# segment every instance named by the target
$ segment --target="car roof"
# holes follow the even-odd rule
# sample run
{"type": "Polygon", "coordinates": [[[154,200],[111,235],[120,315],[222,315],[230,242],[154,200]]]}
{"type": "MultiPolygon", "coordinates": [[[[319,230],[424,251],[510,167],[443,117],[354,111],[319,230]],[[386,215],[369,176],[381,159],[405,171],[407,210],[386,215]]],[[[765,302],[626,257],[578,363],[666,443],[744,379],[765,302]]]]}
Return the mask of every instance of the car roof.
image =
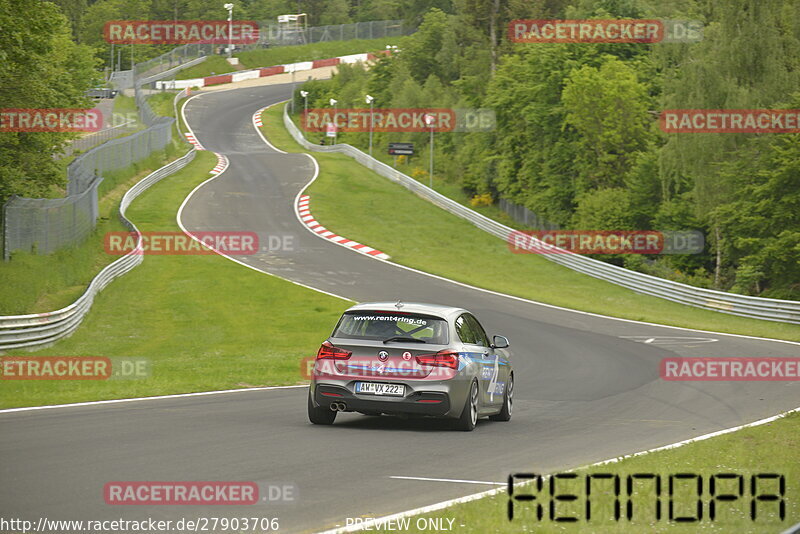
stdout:
{"type": "Polygon", "coordinates": [[[371,310],[378,311],[399,312],[426,314],[448,318],[459,315],[468,311],[462,308],[444,305],[421,303],[412,303],[400,302],[401,306],[398,310],[398,301],[386,301],[382,302],[375,302],[361,303],[351,307],[347,311],[371,310]]]}

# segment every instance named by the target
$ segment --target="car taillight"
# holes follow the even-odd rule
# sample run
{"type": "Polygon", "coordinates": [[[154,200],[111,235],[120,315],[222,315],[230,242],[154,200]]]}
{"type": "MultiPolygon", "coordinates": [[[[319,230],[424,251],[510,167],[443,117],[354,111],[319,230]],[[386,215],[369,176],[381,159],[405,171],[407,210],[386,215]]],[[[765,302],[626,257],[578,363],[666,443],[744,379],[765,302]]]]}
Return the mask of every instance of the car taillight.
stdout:
{"type": "Polygon", "coordinates": [[[344,360],[349,359],[353,352],[341,349],[336,347],[326,340],[321,346],[317,354],[317,359],[329,359],[344,360]]]}
{"type": "Polygon", "coordinates": [[[416,360],[418,364],[431,366],[446,367],[453,369],[458,369],[458,353],[450,350],[444,350],[436,353],[428,354],[424,354],[416,356],[416,360]]]}

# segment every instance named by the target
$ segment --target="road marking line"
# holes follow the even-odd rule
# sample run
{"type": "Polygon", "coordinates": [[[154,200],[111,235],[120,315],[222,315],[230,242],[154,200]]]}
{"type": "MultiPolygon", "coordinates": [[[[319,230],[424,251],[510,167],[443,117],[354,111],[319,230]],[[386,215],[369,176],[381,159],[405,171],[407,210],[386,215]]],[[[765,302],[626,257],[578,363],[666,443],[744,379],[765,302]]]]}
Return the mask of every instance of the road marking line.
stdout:
{"type": "Polygon", "coordinates": [[[507,482],[500,482],[482,481],[458,479],[438,478],[419,477],[403,476],[389,476],[390,479],[396,479],[422,481],[444,482],[455,483],[477,484],[488,485],[506,486],[507,482]]]}
{"type": "Polygon", "coordinates": [[[253,391],[259,391],[283,389],[305,388],[309,385],[290,385],[288,386],[278,386],[258,387],[200,392],[143,397],[105,400],[99,401],[93,401],[65,404],[15,408],[0,410],[0,414],[59,408],[68,408],[86,406],[90,406],[151,400],[158,400],[189,397],[214,395],[253,391]]]}
{"type": "Polygon", "coordinates": [[[638,342],[646,344],[659,345],[675,345],[698,344],[705,344],[720,341],[717,339],[708,337],[692,337],[670,336],[618,336],[622,339],[626,339],[634,342],[638,342]]]}

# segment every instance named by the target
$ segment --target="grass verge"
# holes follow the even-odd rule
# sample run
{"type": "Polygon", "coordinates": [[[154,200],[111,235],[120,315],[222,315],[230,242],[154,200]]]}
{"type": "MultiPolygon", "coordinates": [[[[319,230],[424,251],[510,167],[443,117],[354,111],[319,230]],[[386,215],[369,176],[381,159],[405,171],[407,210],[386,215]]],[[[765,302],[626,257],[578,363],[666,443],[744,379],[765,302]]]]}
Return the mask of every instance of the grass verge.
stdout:
{"type": "MultiPolygon", "coordinates": [[[[398,45],[401,37],[390,37],[374,39],[360,39],[345,41],[333,41],[292,46],[286,46],[241,52],[234,55],[240,59],[240,69],[250,69],[303,61],[310,61],[335,57],[345,55],[385,50],[385,45],[398,45]]],[[[180,80],[197,78],[234,72],[238,69],[231,65],[221,56],[210,56],[205,61],[181,71],[177,74],[176,79],[180,80]]]]}
{"type": "MultiPolygon", "coordinates": [[[[300,373],[300,358],[315,354],[320,340],[328,336],[331,326],[349,303],[243,267],[217,255],[147,256],[141,265],[113,282],[96,298],[92,309],[77,332],[54,347],[35,352],[35,356],[98,356],[147,359],[151,376],[141,379],[112,379],[105,381],[0,381],[0,407],[4,408],[225,389],[253,386],[303,383],[300,373]]],[[[200,152],[190,165],[149,189],[129,207],[127,215],[143,231],[177,231],[176,216],[179,205],[194,187],[205,179],[217,161],[213,153],[200,152]]]]}
{"type": "Polygon", "coordinates": [[[176,92],[166,91],[150,95],[147,99],[147,101],[155,114],[159,116],[174,117],[173,103],[176,92]]]}
{"type": "Polygon", "coordinates": [[[114,99],[113,108],[113,114],[118,117],[124,117],[126,121],[129,120],[133,121],[132,125],[137,131],[144,128],[144,126],[139,120],[138,111],[136,105],[135,98],[130,96],[124,96],[120,94],[114,99]]]}
{"type": "MultiPolygon", "coordinates": [[[[457,532],[503,533],[520,532],[585,534],[658,532],[679,534],[699,532],[710,533],[777,533],[800,521],[800,493],[797,482],[800,478],[800,461],[797,455],[785,453],[800,448],[800,414],[795,413],[767,424],[749,428],[677,448],[625,459],[617,463],[576,470],[575,480],[559,479],[556,484],[557,493],[578,495],[578,499],[571,502],[559,501],[554,511],[557,517],[576,517],[574,522],[558,522],[551,519],[549,505],[551,501],[549,481],[538,492],[534,486],[515,489],[515,495],[535,495],[536,501],[514,501],[514,520],[509,520],[507,514],[509,499],[507,491],[489,497],[411,518],[406,532],[426,532],[422,527],[428,519],[440,520],[457,532]],[[785,476],[785,519],[781,522],[779,511],[780,501],[757,500],[756,519],[751,518],[752,479],[764,473],[785,476]],[[620,477],[620,521],[614,521],[614,479],[592,479],[592,494],[587,500],[586,481],[588,474],[607,474],[620,477]],[[661,476],[661,520],[655,519],[657,497],[652,479],[635,479],[632,496],[628,500],[627,475],[652,474],[661,476]],[[721,473],[732,474],[734,478],[715,480],[715,495],[729,494],[737,496],[734,500],[715,502],[715,518],[710,519],[710,478],[721,473]],[[702,476],[702,496],[696,493],[697,479],[674,480],[674,495],[670,500],[669,477],[678,473],[702,476]],[[697,517],[698,500],[702,509],[702,520],[693,522],[677,522],[676,517],[697,517]],[[591,502],[591,517],[586,519],[586,500],[591,502]],[[632,519],[627,520],[627,503],[632,502],[632,519]],[[543,507],[541,521],[536,517],[538,503],[543,507]],[[743,484],[739,490],[737,474],[741,476],[743,484]],[[670,501],[674,507],[670,521],[670,501]]],[[[780,494],[778,480],[757,478],[757,494],[780,494]]]]}
{"type": "Polygon", "coordinates": [[[388,37],[375,39],[358,39],[343,41],[330,41],[303,45],[279,47],[248,51],[237,54],[242,65],[247,68],[262,67],[304,61],[310,61],[335,57],[344,55],[355,54],[385,50],[386,45],[399,45],[401,37],[388,37]]]}
{"type": "Polygon", "coordinates": [[[222,56],[213,55],[208,57],[203,61],[197,64],[182,70],[176,75],[176,79],[181,80],[187,79],[200,78],[217,74],[222,74],[237,71],[236,67],[227,62],[226,58],[222,56]]]}
{"type": "MultiPolygon", "coordinates": [[[[335,233],[379,249],[390,255],[395,262],[479,287],[564,307],[634,320],[707,330],[800,341],[800,326],[744,318],[686,306],[642,294],[575,272],[551,262],[541,256],[511,253],[506,243],[478,229],[468,222],[434,206],[400,186],[376,174],[342,154],[313,153],[320,165],[320,176],[308,189],[315,218],[335,233]]],[[[274,106],[265,112],[263,131],[273,144],[288,151],[303,151],[283,127],[282,106],[274,106]]]]}

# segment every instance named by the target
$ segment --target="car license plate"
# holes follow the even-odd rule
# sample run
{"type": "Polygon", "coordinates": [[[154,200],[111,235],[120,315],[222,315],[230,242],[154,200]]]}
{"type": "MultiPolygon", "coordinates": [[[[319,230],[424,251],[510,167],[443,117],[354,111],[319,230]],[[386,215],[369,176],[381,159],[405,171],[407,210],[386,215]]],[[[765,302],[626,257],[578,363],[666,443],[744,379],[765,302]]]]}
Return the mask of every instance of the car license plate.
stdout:
{"type": "Polygon", "coordinates": [[[397,384],[380,383],[370,382],[356,382],[356,393],[362,393],[378,395],[395,396],[404,396],[404,386],[397,384]]]}

